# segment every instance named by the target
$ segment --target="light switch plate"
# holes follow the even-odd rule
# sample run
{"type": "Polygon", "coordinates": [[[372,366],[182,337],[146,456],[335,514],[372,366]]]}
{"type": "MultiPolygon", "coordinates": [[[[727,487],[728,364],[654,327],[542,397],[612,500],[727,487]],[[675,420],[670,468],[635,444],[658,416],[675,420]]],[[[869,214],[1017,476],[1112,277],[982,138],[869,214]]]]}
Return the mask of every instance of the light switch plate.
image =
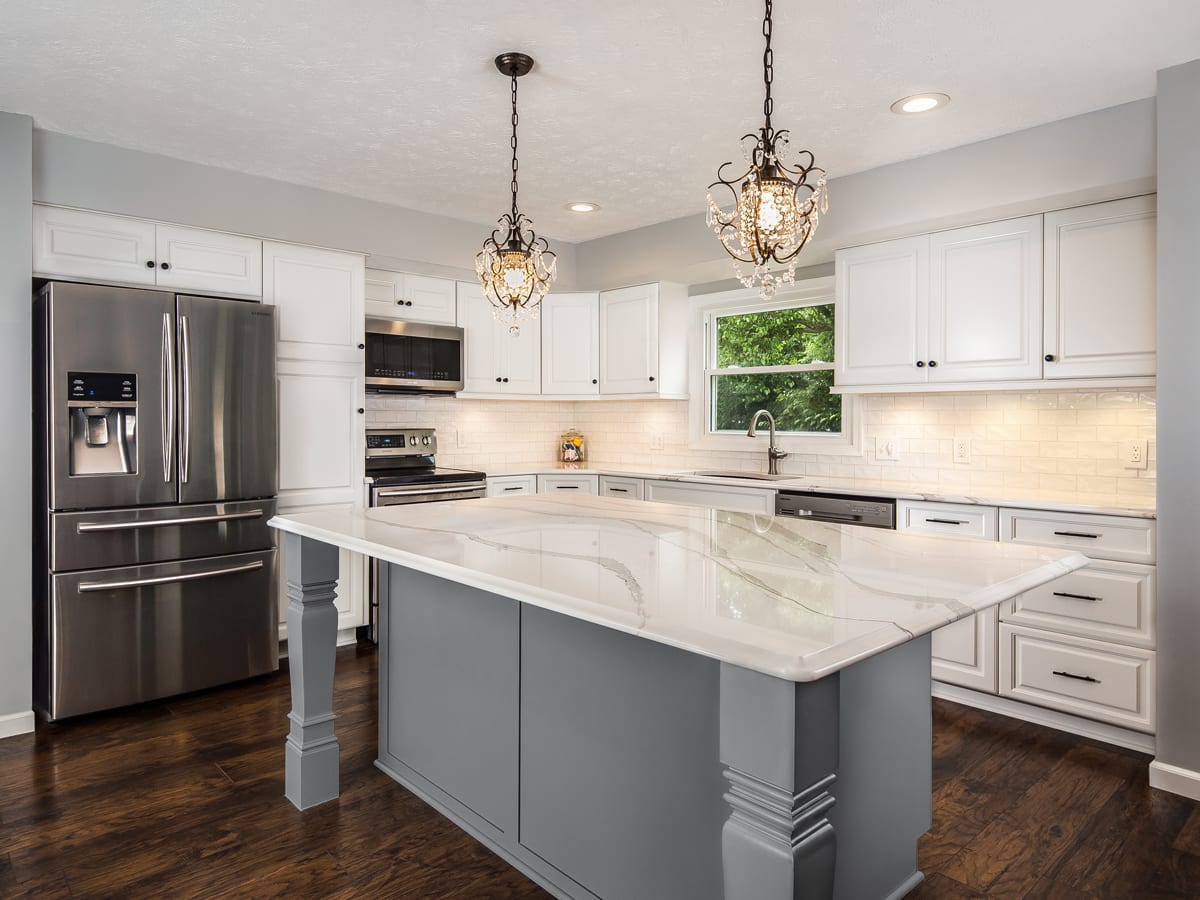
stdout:
{"type": "Polygon", "coordinates": [[[650,449],[653,450],[665,450],[665,437],[663,433],[654,433],[651,438],[650,449]]]}
{"type": "Polygon", "coordinates": [[[881,436],[876,436],[876,441],[875,456],[877,461],[899,461],[899,456],[898,443],[897,438],[893,435],[881,436]]]}

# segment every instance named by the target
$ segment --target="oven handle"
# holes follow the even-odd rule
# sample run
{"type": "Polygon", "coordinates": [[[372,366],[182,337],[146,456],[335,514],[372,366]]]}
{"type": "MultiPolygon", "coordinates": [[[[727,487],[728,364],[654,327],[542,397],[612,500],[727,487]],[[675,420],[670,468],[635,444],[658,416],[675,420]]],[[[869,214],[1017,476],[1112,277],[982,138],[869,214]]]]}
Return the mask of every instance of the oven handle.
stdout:
{"type": "Polygon", "coordinates": [[[454,493],[461,493],[469,491],[486,489],[486,483],[465,483],[454,487],[395,489],[379,489],[375,491],[374,497],[412,496],[417,495],[454,493]]]}

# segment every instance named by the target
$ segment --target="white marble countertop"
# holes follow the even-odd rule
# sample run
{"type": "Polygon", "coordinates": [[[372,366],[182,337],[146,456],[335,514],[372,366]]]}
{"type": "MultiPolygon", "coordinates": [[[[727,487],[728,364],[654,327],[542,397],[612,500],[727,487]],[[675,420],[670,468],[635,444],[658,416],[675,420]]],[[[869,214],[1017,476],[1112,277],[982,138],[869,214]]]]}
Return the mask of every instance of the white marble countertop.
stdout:
{"type": "Polygon", "coordinates": [[[334,510],[273,517],[270,524],[276,528],[791,681],[812,681],[1086,565],[1084,555],[1011,544],[913,536],[887,531],[604,497],[540,495],[356,510],[334,510]]]}
{"type": "Polygon", "coordinates": [[[1000,491],[995,493],[968,494],[924,483],[798,475],[785,480],[761,480],[694,475],[676,469],[590,462],[579,465],[548,463],[542,464],[510,464],[487,467],[486,474],[492,476],[575,473],[663,479],[710,484],[724,484],[773,490],[782,489],[923,501],[968,504],[1156,519],[1154,498],[1148,498],[1142,503],[1131,501],[1119,502],[1110,497],[1073,493],[1028,493],[1000,491]]]}

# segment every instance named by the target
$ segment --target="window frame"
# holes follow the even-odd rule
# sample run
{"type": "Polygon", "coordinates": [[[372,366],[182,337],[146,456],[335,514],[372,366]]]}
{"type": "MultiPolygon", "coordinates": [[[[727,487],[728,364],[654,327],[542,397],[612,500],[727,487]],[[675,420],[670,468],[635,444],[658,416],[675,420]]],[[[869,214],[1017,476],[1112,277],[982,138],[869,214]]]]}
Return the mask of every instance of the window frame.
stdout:
{"type": "MultiPolygon", "coordinates": [[[[764,301],[757,290],[737,290],[692,297],[689,318],[689,448],[765,455],[765,444],[747,440],[744,433],[711,431],[712,375],[831,370],[835,364],[811,364],[724,369],[708,364],[715,361],[715,320],[720,317],[783,309],[836,303],[834,281],[831,276],[805,280],[786,290],[781,290],[771,301],[764,301]]],[[[842,394],[842,432],[835,434],[778,432],[777,444],[788,453],[861,456],[861,402],[859,396],[842,394]]]]}

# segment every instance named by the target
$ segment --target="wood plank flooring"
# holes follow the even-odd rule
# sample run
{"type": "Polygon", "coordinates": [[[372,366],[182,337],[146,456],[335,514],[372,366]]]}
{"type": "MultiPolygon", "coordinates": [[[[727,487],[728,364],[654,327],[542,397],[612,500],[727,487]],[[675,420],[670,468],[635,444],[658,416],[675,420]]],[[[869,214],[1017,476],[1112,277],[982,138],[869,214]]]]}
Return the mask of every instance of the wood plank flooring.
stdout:
{"type": "MultiPolygon", "coordinates": [[[[548,895],[374,768],[376,654],[365,646],[339,650],[336,705],[342,752],[342,797],[303,815],[283,800],[282,749],[289,703],[286,671],[240,685],[51,726],[39,725],[36,734],[0,741],[0,898],[125,897],[534,898],[548,895]]],[[[1148,757],[938,700],[934,702],[934,821],[919,850],[927,881],[910,896],[916,900],[1005,897],[1050,900],[1149,900],[1200,897],[1200,805],[1147,787],[1148,757]]]]}

